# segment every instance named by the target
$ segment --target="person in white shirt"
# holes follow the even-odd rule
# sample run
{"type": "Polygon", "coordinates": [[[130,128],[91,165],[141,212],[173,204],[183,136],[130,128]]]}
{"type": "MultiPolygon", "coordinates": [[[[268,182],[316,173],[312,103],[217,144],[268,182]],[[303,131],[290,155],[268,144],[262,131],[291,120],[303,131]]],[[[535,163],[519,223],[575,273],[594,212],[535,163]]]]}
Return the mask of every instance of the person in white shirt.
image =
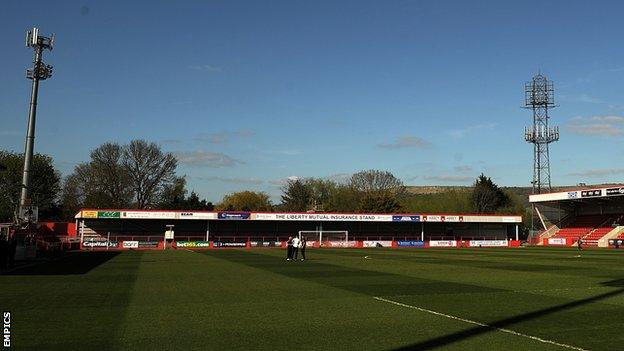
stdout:
{"type": "Polygon", "coordinates": [[[293,245],[293,252],[292,256],[294,260],[297,260],[298,253],[300,241],[299,237],[295,237],[292,239],[293,245]]]}

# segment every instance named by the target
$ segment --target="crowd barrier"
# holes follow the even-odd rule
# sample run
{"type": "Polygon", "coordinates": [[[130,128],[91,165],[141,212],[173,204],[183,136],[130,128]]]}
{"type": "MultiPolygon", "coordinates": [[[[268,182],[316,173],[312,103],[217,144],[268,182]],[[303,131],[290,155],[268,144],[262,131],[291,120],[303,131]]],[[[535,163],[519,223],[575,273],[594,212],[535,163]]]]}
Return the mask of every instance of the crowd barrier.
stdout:
{"type": "MultiPolygon", "coordinates": [[[[154,237],[115,237],[113,238],[91,238],[83,241],[80,246],[81,250],[155,250],[178,249],[220,249],[283,248],[287,247],[286,238],[275,237],[268,239],[266,237],[256,238],[224,237],[207,240],[201,237],[188,237],[181,239],[163,241],[162,236],[159,241],[154,237]]],[[[512,240],[489,239],[469,240],[429,240],[423,241],[418,238],[404,238],[397,240],[382,239],[376,240],[326,241],[321,242],[315,241],[308,241],[307,248],[436,248],[515,247],[520,246],[520,241],[512,240]]]]}

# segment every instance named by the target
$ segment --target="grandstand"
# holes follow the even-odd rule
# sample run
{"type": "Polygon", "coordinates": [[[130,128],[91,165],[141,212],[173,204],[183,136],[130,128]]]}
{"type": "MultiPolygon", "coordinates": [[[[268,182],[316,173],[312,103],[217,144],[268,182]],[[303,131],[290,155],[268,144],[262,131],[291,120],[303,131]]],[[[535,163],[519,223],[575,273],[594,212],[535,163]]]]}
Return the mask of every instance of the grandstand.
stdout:
{"type": "MultiPolygon", "coordinates": [[[[518,239],[519,224],[523,221],[521,216],[460,214],[367,214],[341,213],[287,213],[182,211],[118,210],[99,210],[83,209],[75,215],[76,225],[81,242],[89,248],[124,248],[124,242],[132,242],[133,248],[163,248],[164,234],[169,225],[175,230],[175,242],[182,241],[192,243],[188,245],[233,246],[282,246],[288,237],[304,232],[318,242],[316,246],[336,246],[335,241],[347,240],[353,243],[376,240],[386,243],[400,241],[413,241],[423,245],[425,241],[453,241],[490,240],[492,245],[500,246],[508,239],[518,239]],[[339,233],[344,233],[344,239],[336,237],[339,233]],[[333,233],[334,238],[323,234],[333,233]]],[[[479,243],[485,247],[488,243],[479,243]]]]}
{"type": "Polygon", "coordinates": [[[609,247],[609,239],[624,238],[624,186],[618,185],[609,187],[595,188],[589,188],[543,194],[531,195],[528,200],[536,206],[536,212],[543,230],[539,235],[539,244],[563,246],[570,246],[575,244],[581,239],[586,246],[601,247],[609,247]]]}

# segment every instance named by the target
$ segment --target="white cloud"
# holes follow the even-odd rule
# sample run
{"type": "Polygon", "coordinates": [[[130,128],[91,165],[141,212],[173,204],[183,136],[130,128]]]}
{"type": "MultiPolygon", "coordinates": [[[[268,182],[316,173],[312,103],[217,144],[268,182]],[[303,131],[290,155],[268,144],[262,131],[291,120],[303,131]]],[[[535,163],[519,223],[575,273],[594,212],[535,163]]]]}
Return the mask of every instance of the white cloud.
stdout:
{"type": "Polygon", "coordinates": [[[605,103],[605,101],[599,98],[594,97],[587,94],[581,94],[578,98],[579,101],[581,102],[597,104],[601,104],[605,103]]]}
{"type": "Polygon", "coordinates": [[[382,148],[394,149],[403,148],[426,148],[430,146],[429,142],[423,139],[416,136],[402,136],[398,137],[396,141],[392,143],[385,143],[377,145],[382,148]]]}
{"type": "Polygon", "coordinates": [[[598,178],[607,176],[612,175],[619,175],[624,174],[624,168],[614,168],[610,169],[592,169],[578,172],[568,173],[569,176],[581,177],[598,178]]]}
{"type": "Polygon", "coordinates": [[[197,150],[199,151],[193,151],[175,152],[173,153],[177,158],[180,163],[190,166],[215,168],[226,167],[232,167],[244,163],[243,161],[233,158],[225,154],[216,152],[212,152],[197,150]]]}
{"type": "Polygon", "coordinates": [[[302,179],[302,177],[292,175],[284,178],[273,180],[268,181],[269,184],[280,187],[285,186],[288,182],[289,181],[295,181],[299,179],[302,179]]]}
{"type": "Polygon", "coordinates": [[[624,117],[613,115],[607,116],[596,116],[584,117],[578,116],[571,119],[566,127],[569,131],[575,134],[582,135],[611,136],[617,136],[624,135],[624,117]]]}

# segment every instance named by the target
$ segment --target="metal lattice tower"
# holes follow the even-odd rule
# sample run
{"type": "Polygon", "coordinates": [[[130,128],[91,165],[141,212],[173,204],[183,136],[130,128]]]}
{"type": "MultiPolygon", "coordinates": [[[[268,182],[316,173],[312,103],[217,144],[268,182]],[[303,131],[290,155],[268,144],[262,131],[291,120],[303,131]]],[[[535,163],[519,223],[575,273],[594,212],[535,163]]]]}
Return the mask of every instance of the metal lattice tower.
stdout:
{"type": "Polygon", "coordinates": [[[47,79],[52,76],[52,66],[45,64],[42,59],[44,49],[52,50],[54,42],[54,34],[49,37],[41,36],[37,28],[33,28],[33,30],[28,32],[26,38],[26,46],[34,49],[34,56],[33,67],[27,70],[27,78],[32,80],[32,84],[27,133],[25,148],[23,175],[21,192],[18,215],[18,222],[29,222],[30,219],[25,208],[31,205],[30,192],[30,185],[32,162],[34,151],[35,128],[37,104],[39,81],[47,79]]]}
{"type": "Polygon", "coordinates": [[[548,80],[545,76],[538,74],[532,78],[532,81],[525,84],[525,107],[533,110],[533,126],[525,128],[525,140],[534,146],[534,168],[532,185],[533,187],[533,194],[539,194],[544,190],[551,191],[550,165],[549,158],[549,144],[559,140],[559,131],[558,127],[549,127],[548,122],[549,118],[548,114],[548,110],[555,107],[554,98],[554,89],[552,81],[548,80]]]}

